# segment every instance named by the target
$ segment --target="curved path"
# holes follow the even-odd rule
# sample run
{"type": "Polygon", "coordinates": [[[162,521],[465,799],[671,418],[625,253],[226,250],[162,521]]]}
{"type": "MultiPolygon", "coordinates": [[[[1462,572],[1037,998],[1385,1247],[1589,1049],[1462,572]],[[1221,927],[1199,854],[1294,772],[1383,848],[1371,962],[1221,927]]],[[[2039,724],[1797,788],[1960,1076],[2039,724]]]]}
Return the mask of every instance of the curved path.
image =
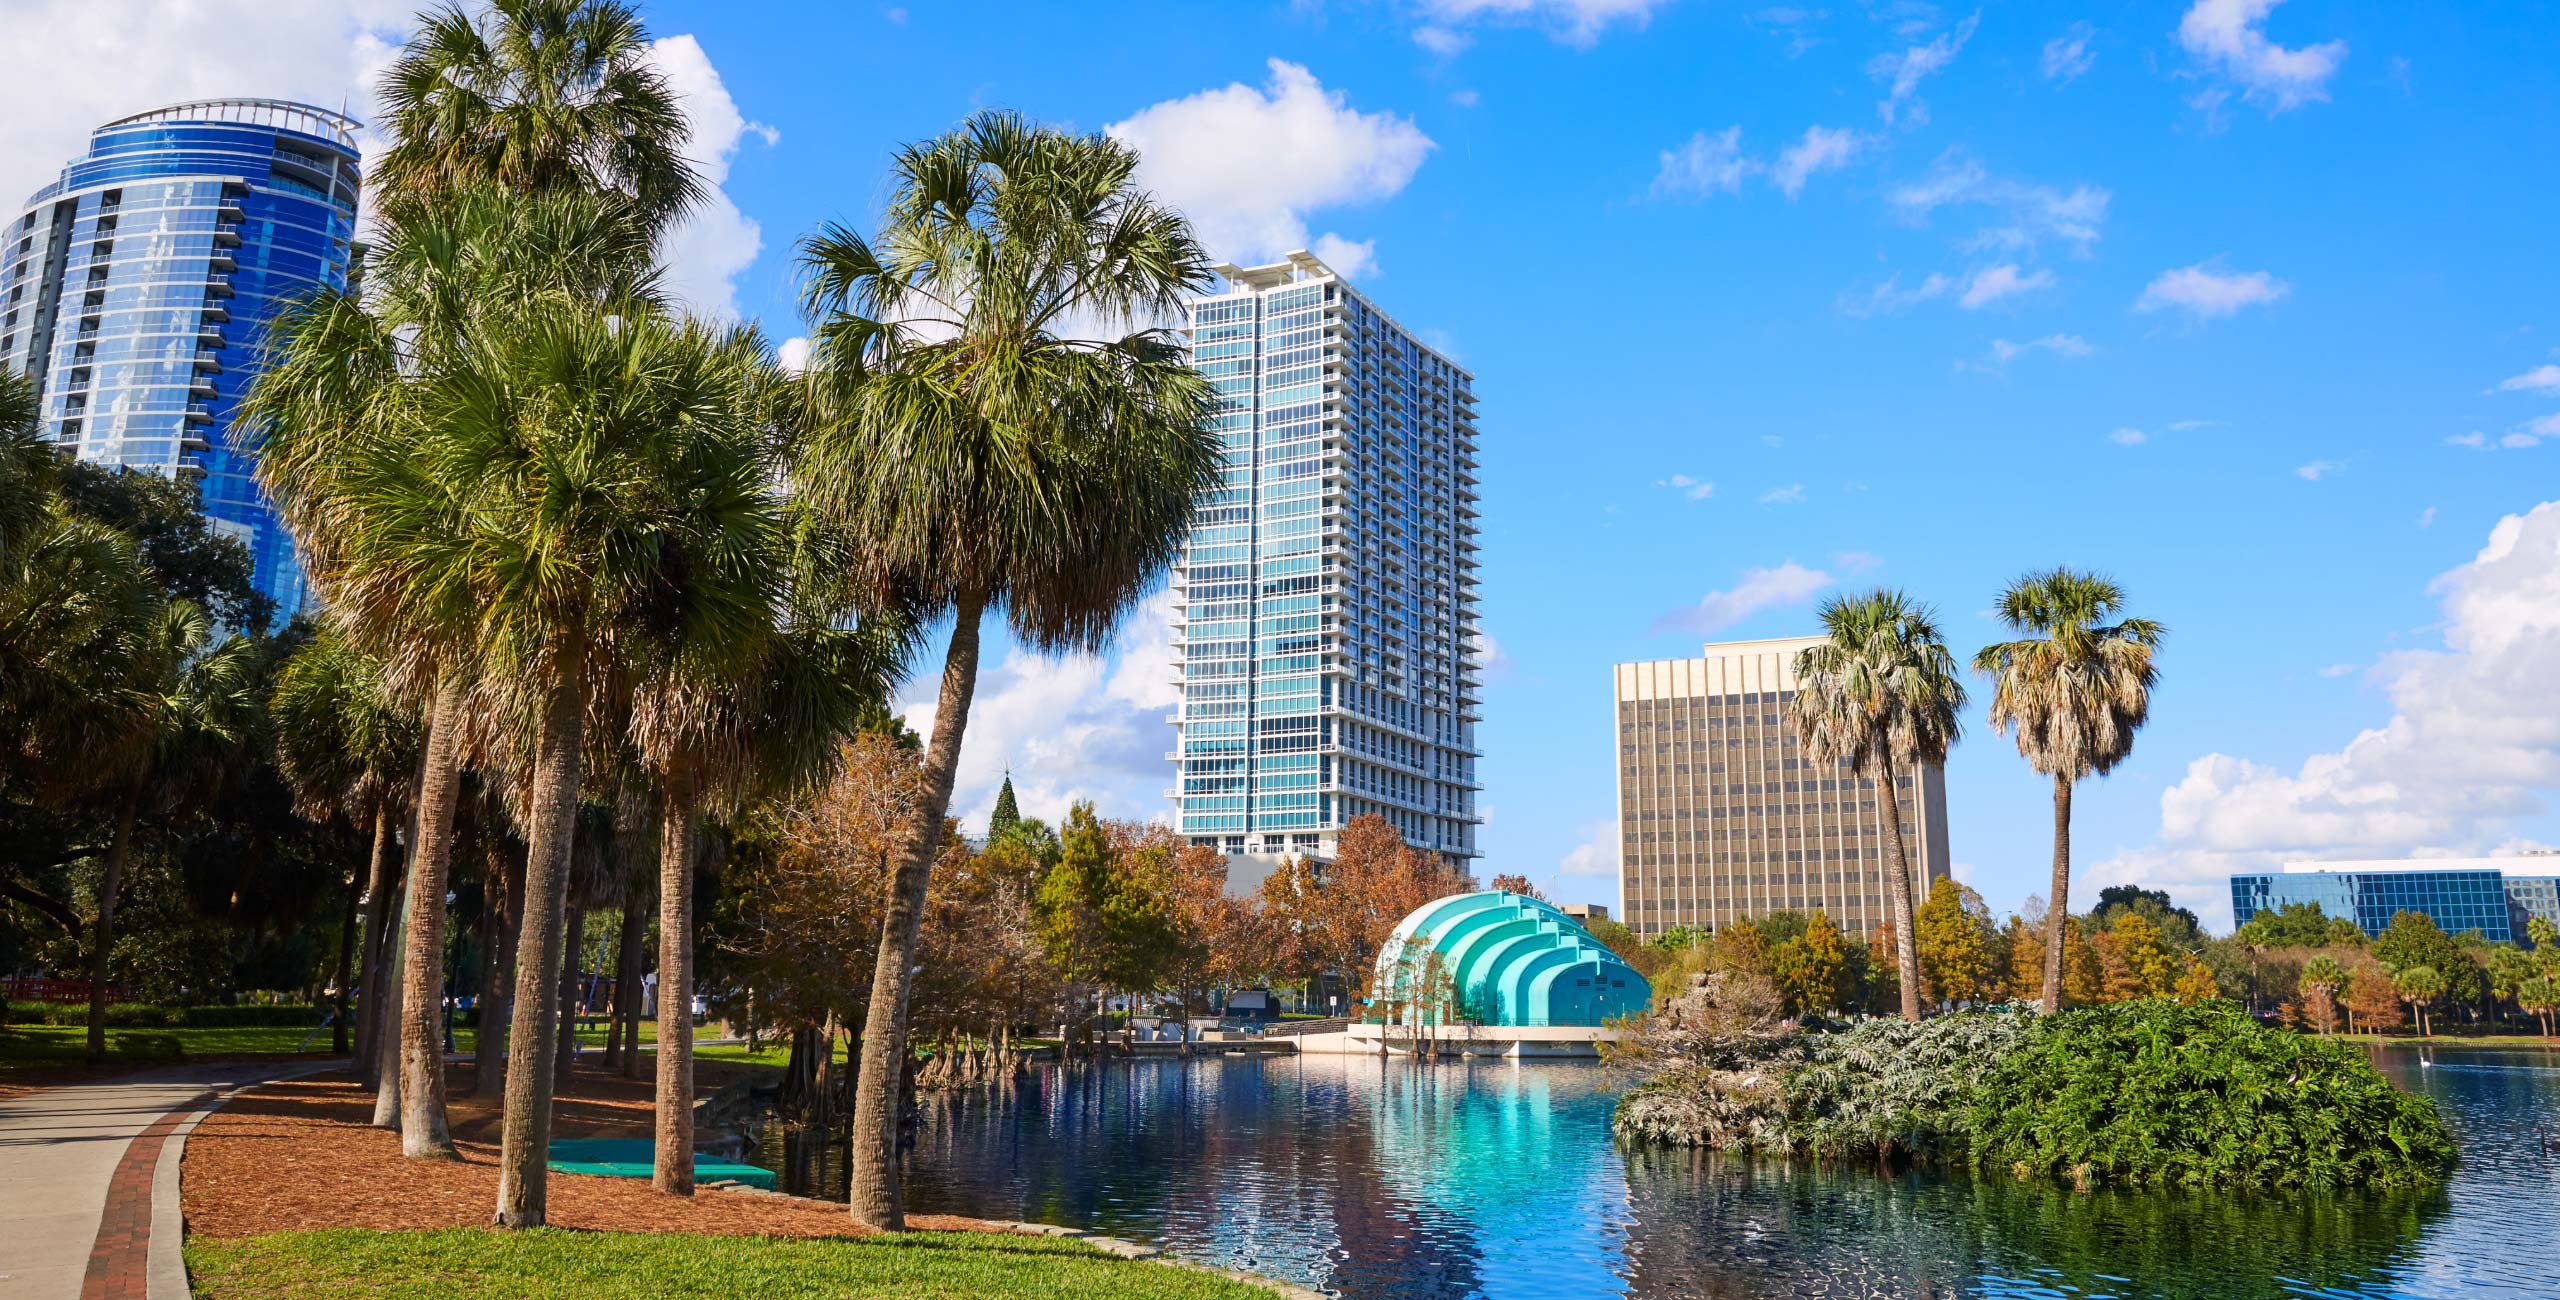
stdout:
{"type": "Polygon", "coordinates": [[[348,1066],[348,1061],[302,1059],[201,1065],[42,1088],[0,1100],[0,1300],[184,1300],[189,1294],[181,1252],[183,1228],[178,1195],[179,1151],[187,1132],[212,1105],[244,1087],[348,1066]]]}

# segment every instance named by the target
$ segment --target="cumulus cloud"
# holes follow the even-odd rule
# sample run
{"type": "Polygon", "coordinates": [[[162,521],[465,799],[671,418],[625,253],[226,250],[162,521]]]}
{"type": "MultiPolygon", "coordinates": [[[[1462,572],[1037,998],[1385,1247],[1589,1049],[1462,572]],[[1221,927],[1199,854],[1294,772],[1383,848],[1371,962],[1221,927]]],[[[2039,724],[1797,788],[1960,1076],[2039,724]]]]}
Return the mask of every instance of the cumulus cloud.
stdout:
{"type": "Polygon", "coordinates": [[[1798,198],[1812,174],[1845,166],[1862,148],[1861,138],[1853,131],[1816,125],[1809,127],[1799,140],[1782,151],[1772,170],[1772,181],[1791,199],[1798,198]]]}
{"type": "Polygon", "coordinates": [[[2293,472],[2297,477],[2309,482],[2317,482],[2337,475],[2343,472],[2345,467],[2341,462],[2330,460],[2316,460],[2297,467],[2293,472]]]}
{"type": "Polygon", "coordinates": [[[1982,268],[1975,273],[1959,300],[1959,306],[1968,310],[1978,309],[2009,297],[2052,287],[2058,281],[2050,271],[2041,269],[2023,273],[2016,264],[2001,264],[1982,268]]]}
{"type": "MultiPolygon", "coordinates": [[[[1176,747],[1176,729],[1165,717],[1179,707],[1180,691],[1173,681],[1172,596],[1167,591],[1134,612],[1110,655],[1044,657],[1015,648],[980,676],[950,807],[966,824],[983,822],[1008,771],[1023,812],[1055,823],[1075,800],[1093,800],[1104,815],[1141,819],[1169,818],[1172,806],[1163,793],[1174,770],[1163,756],[1176,747]]],[[[906,723],[921,735],[929,735],[937,704],[939,657],[931,655],[899,704],[906,723]]]]}
{"type": "Polygon", "coordinates": [[[1557,870],[1563,876],[1615,876],[1618,871],[1618,827],[1614,820],[1588,822],[1581,828],[1582,840],[1559,860],[1557,870]]]}
{"type": "Polygon", "coordinates": [[[2223,272],[2203,263],[2165,271],[2152,280],[2134,304],[2134,311],[2149,313],[2175,308],[2199,320],[2230,316],[2249,306],[2273,303],[2290,293],[2290,285],[2265,271],[2223,272]]]}
{"type": "Polygon", "coordinates": [[[1697,479],[1685,474],[1674,474],[1665,479],[1655,481],[1657,486],[1678,490],[1690,500],[1703,500],[1712,495],[1715,486],[1712,482],[1697,479]]]}
{"type": "MultiPolygon", "coordinates": [[[[2182,18],[2176,34],[2181,47],[2229,86],[2237,88],[2245,100],[2265,105],[2271,115],[2327,98],[2326,85],[2347,57],[2347,44],[2340,39],[2290,49],[2268,38],[2264,30],[2269,15],[2282,0],[2198,0],[2182,18]]],[[[2211,108],[2225,91],[2209,91],[2202,105],[2211,108]]]]}
{"type": "Polygon", "coordinates": [[[795,336],[784,341],[777,349],[777,363],[784,372],[796,374],[806,370],[810,351],[810,340],[804,336],[795,336]]]}
{"type": "Polygon", "coordinates": [[[2163,795],[2157,843],[2105,862],[2093,871],[2094,885],[2137,881],[2167,887],[2187,903],[2226,908],[2228,873],[2300,858],[2371,858],[2481,853],[2511,841],[2560,786],[2560,694],[2548,686],[2560,672],[2560,501],[2501,519],[2473,559],[2437,578],[2428,589],[2441,600],[2442,647],[2385,654],[2368,675],[2389,696],[2391,717],[2332,751],[2315,754],[2290,773],[2268,763],[2217,752],[2198,757],[2163,795]]]}
{"type": "Polygon", "coordinates": [[[1799,504],[1805,499],[1805,490],[1801,482],[1771,488],[1762,493],[1758,499],[1763,504],[1799,504]]]}
{"type": "Polygon", "coordinates": [[[1994,176],[1977,160],[1952,152],[1941,156],[1922,179],[1895,188],[1887,194],[1888,203],[1900,218],[1915,224],[1925,224],[1939,209],[1982,208],[1992,212],[1991,222],[1965,241],[1970,248],[2033,249],[2048,241],[2060,241],[2082,255],[2099,239],[2112,196],[2108,190],[2083,184],[2066,191],[2044,184],[1994,176]]]}
{"type": "MultiPolygon", "coordinates": [[[[1220,257],[1253,262],[1312,246],[1306,214],[1330,207],[1382,201],[1402,191],[1435,144],[1408,119],[1388,112],[1360,112],[1339,91],[1328,91],[1306,67],[1275,58],[1268,62],[1269,79],[1260,88],[1237,83],[1150,106],[1105,129],[1140,152],[1140,180],[1187,214],[1207,247],[1220,257]]],[[[1328,247],[1370,264],[1371,245],[1328,235],[1328,247]]]]}
{"type": "Polygon", "coordinates": [[[2138,428],[2124,427],[2112,431],[2108,436],[2111,441],[2124,446],[2138,446],[2147,442],[2148,438],[2144,431],[2138,428]]]}
{"type": "Polygon", "coordinates": [[[744,117],[704,50],[691,34],[663,37],[653,42],[650,56],[681,100],[689,128],[684,153],[712,188],[702,203],[667,235],[664,251],[669,271],[669,288],[697,312],[725,320],[737,316],[734,277],[753,263],[762,248],[760,224],[745,216],[723,189],[732,162],[747,137],[753,137],[769,148],[780,141],[777,129],[744,117]]]}
{"type": "Polygon", "coordinates": [[[2061,35],[2049,40],[2043,47],[2040,66],[2043,77],[2050,81],[2066,83],[2089,71],[2094,65],[2096,54],[2091,47],[2095,36],[2094,28],[2087,21],[2074,24],[2061,35]]]}
{"type": "Polygon", "coordinates": [[[1743,621],[1764,610],[1803,604],[1836,581],[1830,574],[1789,560],[1774,568],[1752,568],[1731,588],[1707,593],[1696,605],[1665,613],[1654,621],[1650,631],[1684,630],[1701,635],[1711,635],[1743,621]]]}
{"type": "Polygon", "coordinates": [[[2560,365],[2544,364],[2501,381],[2497,386],[2498,392],[2560,393],[2560,365]]]}
{"type": "Polygon", "coordinates": [[[1743,156],[1740,143],[1741,128],[1737,125],[1712,134],[1701,129],[1678,148],[1661,152],[1658,172],[1649,191],[1654,198],[1704,199],[1719,193],[1737,193],[1745,179],[1760,168],[1758,163],[1743,156]]]}
{"type": "Polygon", "coordinates": [[[1534,24],[1547,30],[1557,41],[1585,48],[1595,43],[1605,29],[1620,24],[1639,29],[1648,24],[1651,14],[1669,0],[1423,0],[1421,8],[1432,25],[1451,30],[1484,20],[1534,24]]]}
{"type": "Polygon", "coordinates": [[[1899,52],[1878,55],[1867,64],[1869,75],[1888,84],[1887,97],[1877,105],[1879,118],[1889,126],[1899,121],[1915,126],[1927,122],[1926,105],[1915,98],[1921,81],[1950,65],[1976,29],[1979,17],[1977,13],[1925,44],[1911,46],[1899,52]]]}

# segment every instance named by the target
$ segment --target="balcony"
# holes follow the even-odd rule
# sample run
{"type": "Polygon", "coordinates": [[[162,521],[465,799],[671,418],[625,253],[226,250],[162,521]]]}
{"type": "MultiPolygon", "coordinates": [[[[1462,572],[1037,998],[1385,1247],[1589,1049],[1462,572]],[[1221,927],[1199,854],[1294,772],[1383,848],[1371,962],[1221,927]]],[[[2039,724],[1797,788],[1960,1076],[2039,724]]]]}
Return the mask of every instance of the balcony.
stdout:
{"type": "Polygon", "coordinates": [[[218,271],[229,271],[237,268],[236,249],[217,246],[209,251],[209,266],[218,271]]]}
{"type": "Polygon", "coordinates": [[[232,277],[226,274],[212,274],[207,277],[206,283],[207,297],[212,298],[230,298],[234,294],[232,277]]]}
{"type": "Polygon", "coordinates": [[[193,358],[193,365],[197,371],[218,374],[223,370],[221,358],[213,353],[199,350],[193,358]]]}
{"type": "Polygon", "coordinates": [[[238,247],[241,243],[241,223],[237,221],[225,221],[217,223],[214,229],[214,243],[219,247],[238,247]]]}
{"type": "Polygon", "coordinates": [[[185,405],[185,417],[190,424],[211,424],[215,418],[210,401],[192,400],[185,405]]]}
{"type": "Polygon", "coordinates": [[[199,323],[197,334],[199,348],[218,349],[227,346],[227,336],[225,331],[217,325],[209,322],[199,323]]]}
{"type": "Polygon", "coordinates": [[[217,392],[213,375],[204,373],[196,373],[191,378],[188,385],[188,390],[191,396],[207,399],[213,398],[217,392]]]}
{"type": "Polygon", "coordinates": [[[208,295],[202,305],[203,319],[208,322],[217,323],[229,322],[230,315],[226,302],[208,295]]]}

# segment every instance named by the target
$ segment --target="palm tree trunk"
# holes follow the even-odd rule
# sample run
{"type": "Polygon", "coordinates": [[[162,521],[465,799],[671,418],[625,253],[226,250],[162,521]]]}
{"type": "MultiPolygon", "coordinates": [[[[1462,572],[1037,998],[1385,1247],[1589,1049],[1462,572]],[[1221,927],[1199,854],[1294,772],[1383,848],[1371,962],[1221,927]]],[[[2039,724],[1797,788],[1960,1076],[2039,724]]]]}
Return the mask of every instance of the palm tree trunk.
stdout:
{"type": "Polygon", "coordinates": [[[388,953],[383,976],[384,991],[376,1005],[384,1023],[374,1045],[377,1082],[372,1126],[395,1131],[400,1128],[400,1051],[402,1034],[397,1027],[406,945],[396,940],[404,932],[400,912],[407,902],[396,881],[386,904],[390,914],[386,919],[386,948],[388,953]]]}
{"type": "Polygon", "coordinates": [[[897,1149],[913,964],[933,863],[939,851],[978,668],[980,629],[986,603],[983,595],[971,591],[958,600],[924,771],[926,793],[891,884],[872,980],[850,1143],[849,1209],[854,1220],[886,1231],[903,1229],[903,1209],[897,1149]]]}
{"type": "Polygon", "coordinates": [[[504,879],[505,901],[497,942],[496,972],[484,997],[480,1023],[479,1072],[475,1080],[475,1094],[486,1099],[503,1096],[505,1059],[518,965],[517,955],[524,913],[524,859],[507,847],[507,842],[493,835],[488,851],[492,876],[504,879]]]}
{"type": "Polygon", "coordinates": [[[2065,940],[2069,914],[2070,846],[2070,823],[2074,784],[2067,774],[2054,777],[2054,833],[2051,890],[2048,906],[2044,985],[2041,996],[2041,1009],[2048,1014],[2058,1011],[2061,998],[2065,940]]]}
{"type": "Polygon", "coordinates": [[[447,887],[459,774],[455,735],[463,700],[459,682],[448,679],[430,703],[407,899],[400,1055],[403,1155],[409,1158],[455,1159],[446,1115],[442,1021],[447,887]]]}
{"type": "Polygon", "coordinates": [[[660,845],[658,966],[653,1187],[662,1193],[689,1197],[693,1191],[693,1029],[690,1016],[692,991],[693,892],[698,826],[695,792],[688,780],[671,781],[662,798],[660,845]]]}
{"type": "Polygon", "coordinates": [[[556,989],[561,964],[568,867],[580,777],[583,694],[583,642],[575,639],[557,660],[559,675],[546,702],[533,776],[532,812],[505,1086],[496,1224],[513,1229],[543,1226],[547,1207],[547,1162],[554,1081],[553,1035],[558,1031],[556,989]]]}
{"type": "Polygon", "coordinates": [[[125,870],[140,798],[138,790],[129,793],[120,807],[98,896],[89,992],[89,1010],[86,1043],[86,1060],[91,1065],[103,1063],[106,1055],[105,1030],[106,1003],[113,936],[113,917],[125,870]]]}
{"type": "MultiPolygon", "coordinates": [[[[499,1002],[495,995],[501,968],[501,948],[505,927],[505,900],[504,877],[494,853],[484,854],[482,899],[483,908],[476,926],[481,963],[476,1010],[477,1029],[474,1050],[474,1095],[490,1095],[489,1078],[497,1063],[496,1046],[499,1039],[493,1019],[499,1002]]],[[[495,833],[493,828],[484,828],[483,835],[495,833]]]]}
{"type": "Polygon", "coordinates": [[[350,985],[354,975],[355,946],[359,932],[358,915],[361,908],[360,879],[347,880],[348,897],[343,916],[335,978],[336,995],[332,1029],[332,1055],[345,1056],[349,1049],[348,1022],[351,1010],[350,985]]]}
{"type": "Polygon", "coordinates": [[[1917,958],[1912,893],[1907,850],[1902,830],[1894,766],[1890,758],[1884,759],[1876,779],[1886,834],[1886,868],[1888,903],[1894,918],[1901,1014],[1907,1021],[1921,1020],[1919,963],[1917,958]]]}
{"type": "Polygon", "coordinates": [[[567,1084],[578,1059],[580,1046],[578,1035],[583,977],[582,965],[586,932],[587,909],[580,903],[568,907],[564,930],[564,958],[557,995],[560,1009],[560,1027],[556,1041],[555,1088],[567,1084]]]}
{"type": "Polygon", "coordinates": [[[629,1077],[638,1077],[636,1035],[626,1035],[626,1026],[634,1024],[642,959],[641,949],[646,940],[645,894],[636,879],[627,885],[617,944],[611,1015],[608,1021],[606,1064],[629,1077]]]}
{"type": "Polygon", "coordinates": [[[373,842],[367,877],[365,933],[360,984],[362,1008],[357,1027],[356,1055],[360,1081],[367,1087],[380,1083],[379,1046],[392,1018],[387,1009],[386,940],[397,861],[390,848],[390,816],[386,800],[377,800],[373,810],[373,842]]]}

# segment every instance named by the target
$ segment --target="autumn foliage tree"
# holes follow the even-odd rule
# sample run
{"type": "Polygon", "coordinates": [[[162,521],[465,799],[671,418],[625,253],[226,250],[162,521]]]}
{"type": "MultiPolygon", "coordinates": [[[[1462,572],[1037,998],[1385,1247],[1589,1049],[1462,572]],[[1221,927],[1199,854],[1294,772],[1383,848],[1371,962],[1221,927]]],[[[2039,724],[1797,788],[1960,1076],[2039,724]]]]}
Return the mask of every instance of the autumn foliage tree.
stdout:
{"type": "Polygon", "coordinates": [[[1470,882],[1440,857],[1412,849],[1385,818],[1367,815],[1352,819],[1341,834],[1334,860],[1320,864],[1303,859],[1286,860],[1265,882],[1260,895],[1265,921],[1275,928],[1279,971],[1302,980],[1330,971],[1347,979],[1355,996],[1366,993],[1377,955],[1396,923],[1427,902],[1467,890],[1470,882]]]}
{"type": "Polygon", "coordinates": [[[1986,905],[1976,892],[1950,878],[1940,878],[1915,918],[1920,966],[1929,990],[1941,1004],[1958,1006],[1995,999],[1997,995],[1996,977],[1997,959],[1993,947],[1995,931],[1986,905]]]}

